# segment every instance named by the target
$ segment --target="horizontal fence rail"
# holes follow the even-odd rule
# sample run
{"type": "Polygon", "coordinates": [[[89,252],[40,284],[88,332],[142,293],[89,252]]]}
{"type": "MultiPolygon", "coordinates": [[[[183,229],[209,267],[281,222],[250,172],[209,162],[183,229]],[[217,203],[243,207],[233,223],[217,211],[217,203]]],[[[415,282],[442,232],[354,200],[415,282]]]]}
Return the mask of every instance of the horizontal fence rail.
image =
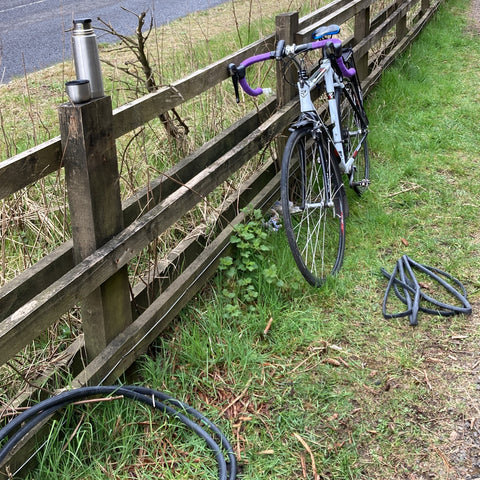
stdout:
{"type": "MultiPolygon", "coordinates": [[[[105,291],[120,292],[115,284],[105,288],[140,252],[274,140],[281,151],[281,135],[298,114],[298,101],[292,88],[278,84],[276,94],[158,177],[118,207],[118,228],[97,245],[94,238],[92,245],[80,256],[78,245],[87,238],[74,230],[72,238],[0,288],[0,366],[11,359],[23,348],[45,332],[62,315],[76,305],[100,301],[103,316],[108,316],[109,306],[105,291]]],[[[279,197],[278,162],[270,158],[224,202],[218,218],[209,235],[201,232],[188,236],[157,265],[150,281],[141,282],[123,292],[128,309],[123,326],[106,332],[103,345],[89,348],[88,328],[68,349],[59,365],[66,370],[72,361],[73,387],[114,381],[135,361],[214,273],[221,256],[226,254],[234,226],[244,220],[243,207],[266,208],[279,197]],[[78,365],[73,359],[82,358],[78,365]]],[[[111,142],[228,79],[227,65],[231,62],[238,63],[246,57],[274,48],[276,38],[284,38],[289,42],[302,43],[310,41],[311,33],[320,25],[349,22],[351,35],[343,41],[353,48],[363,87],[367,91],[378,81],[383,71],[411,43],[438,8],[440,0],[399,0],[385,5],[371,18],[371,10],[377,0],[337,0],[300,19],[295,13],[277,17],[276,32],[186,77],[110,112],[111,122],[110,130],[103,132],[79,132],[77,139],[93,139],[99,142],[111,142]]],[[[69,164],[63,165],[72,154],[66,138],[72,127],[60,116],[62,135],[0,163],[0,201],[64,167],[68,178],[69,164]]],[[[12,407],[22,405],[35,390],[33,386],[12,402],[12,407]]],[[[0,468],[0,478],[6,478],[5,465],[15,460],[9,459],[0,468]]],[[[102,99],[97,108],[110,108],[102,99]]],[[[92,205],[101,200],[92,193],[92,205]]],[[[96,104],[89,107],[95,114],[96,104]]]]}

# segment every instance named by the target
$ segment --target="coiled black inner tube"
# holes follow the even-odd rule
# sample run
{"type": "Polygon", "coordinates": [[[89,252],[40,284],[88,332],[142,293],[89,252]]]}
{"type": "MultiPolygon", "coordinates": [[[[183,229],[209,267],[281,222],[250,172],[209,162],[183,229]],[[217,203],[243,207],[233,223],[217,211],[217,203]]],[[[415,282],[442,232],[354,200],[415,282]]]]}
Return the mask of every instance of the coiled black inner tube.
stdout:
{"type": "Polygon", "coordinates": [[[164,393],[149,388],[137,386],[95,386],[93,387],[84,387],[64,392],[56,396],[45,400],[25,411],[16,417],[0,430],[0,445],[3,440],[8,439],[0,449],[0,463],[4,460],[13,447],[33,428],[58,410],[72,403],[92,397],[110,395],[115,394],[150,406],[166,414],[173,416],[204,440],[214,455],[218,466],[219,480],[234,480],[236,476],[236,459],[231,445],[224,435],[216,425],[198,411],[184,403],[164,393]],[[186,414],[196,420],[189,419],[186,414]],[[209,434],[204,427],[208,428],[209,434]]]}
{"type": "Polygon", "coordinates": [[[421,264],[404,255],[397,263],[391,275],[385,269],[381,269],[382,274],[389,280],[383,303],[383,315],[385,319],[404,317],[408,316],[411,325],[418,325],[418,312],[420,311],[433,315],[450,316],[457,314],[471,314],[472,310],[471,306],[467,299],[466,289],[460,281],[447,273],[441,270],[421,264]],[[414,270],[417,270],[437,282],[452,296],[457,299],[460,305],[453,305],[447,304],[436,299],[425,293],[415,275],[414,270]],[[406,310],[398,313],[387,313],[387,303],[392,287],[396,297],[407,306],[406,310]],[[433,306],[433,308],[424,307],[419,303],[423,300],[433,306]]]}

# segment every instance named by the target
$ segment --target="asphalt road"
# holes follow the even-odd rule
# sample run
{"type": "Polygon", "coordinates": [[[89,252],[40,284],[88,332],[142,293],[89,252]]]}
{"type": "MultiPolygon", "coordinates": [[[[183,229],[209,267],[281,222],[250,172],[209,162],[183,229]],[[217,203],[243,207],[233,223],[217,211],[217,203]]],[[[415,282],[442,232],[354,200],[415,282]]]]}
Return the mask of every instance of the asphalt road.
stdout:
{"type": "MultiPolygon", "coordinates": [[[[96,19],[100,17],[103,21],[110,22],[121,34],[132,34],[136,25],[136,18],[120,8],[123,7],[137,14],[148,9],[153,15],[156,25],[161,25],[194,11],[205,10],[228,0],[53,0],[0,0],[0,84],[6,83],[12,79],[62,61],[71,58],[71,33],[66,31],[72,27],[73,18],[91,18],[93,27],[100,25],[96,19]]],[[[98,39],[103,42],[114,41],[113,37],[104,35],[98,39]]]]}

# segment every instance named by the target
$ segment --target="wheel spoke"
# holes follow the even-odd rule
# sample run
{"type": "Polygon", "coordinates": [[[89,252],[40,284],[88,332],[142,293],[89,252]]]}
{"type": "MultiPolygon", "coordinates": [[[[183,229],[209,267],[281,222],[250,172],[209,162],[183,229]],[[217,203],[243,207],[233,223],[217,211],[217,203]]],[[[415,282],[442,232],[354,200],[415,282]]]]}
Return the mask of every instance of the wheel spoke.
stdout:
{"type": "Polygon", "coordinates": [[[343,93],[339,90],[338,95],[343,95],[344,100],[339,102],[341,110],[343,143],[345,154],[347,161],[354,158],[354,162],[349,175],[349,185],[360,195],[368,188],[369,182],[369,162],[367,138],[368,130],[368,123],[365,111],[363,105],[363,101],[355,79],[345,82],[343,93]]]}
{"type": "Polygon", "coordinates": [[[329,151],[324,144],[313,139],[309,129],[306,128],[293,132],[286,145],[282,167],[282,177],[281,184],[285,231],[294,258],[300,270],[309,283],[317,286],[323,283],[326,277],[337,272],[341,267],[344,251],[344,201],[343,186],[337,164],[332,163],[326,151],[329,151]]]}

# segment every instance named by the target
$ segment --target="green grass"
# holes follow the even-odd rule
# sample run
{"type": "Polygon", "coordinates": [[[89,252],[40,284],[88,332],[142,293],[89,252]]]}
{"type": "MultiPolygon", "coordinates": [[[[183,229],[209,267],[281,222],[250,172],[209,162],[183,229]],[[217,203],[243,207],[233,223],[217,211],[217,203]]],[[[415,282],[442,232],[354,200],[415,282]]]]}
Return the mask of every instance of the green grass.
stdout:
{"type": "MultiPolygon", "coordinates": [[[[475,380],[478,375],[478,307],[473,317],[443,318],[420,314],[418,328],[409,327],[407,319],[384,320],[380,308],[386,285],[379,268],[390,270],[404,253],[420,262],[446,270],[465,283],[471,301],[478,306],[480,288],[480,217],[478,93],[480,40],[466,32],[467,1],[448,0],[411,48],[387,71],[366,101],[372,130],[369,137],[372,168],[372,187],[361,199],[349,194],[350,206],[345,263],[339,275],[319,290],[307,286],[294,266],[282,232],[264,234],[255,218],[248,230],[240,228],[237,236],[250,241],[236,243],[236,249],[208,288],[182,312],[179,319],[136,366],[135,378],[139,383],[165,391],[197,408],[218,424],[234,445],[244,480],[277,479],[301,479],[360,480],[422,478],[461,479],[476,474],[477,451],[468,442],[479,429],[466,420],[478,417],[475,380]],[[452,440],[452,432],[459,432],[462,443],[452,440]]],[[[66,430],[51,433],[48,458],[41,457],[41,467],[29,478],[125,478],[132,464],[138,466],[138,478],[216,478],[208,463],[202,471],[198,459],[209,455],[192,436],[181,432],[162,416],[118,402],[98,405],[85,414],[68,412],[66,430]],[[159,444],[169,459],[176,459],[175,465],[159,460],[159,444]],[[62,455],[62,447],[80,422],[81,426],[62,455]]]]}
{"type": "Polygon", "coordinates": [[[177,420],[160,415],[154,415],[152,409],[140,404],[117,400],[117,405],[113,403],[68,407],[60,421],[54,422],[47,441],[38,457],[41,478],[99,479],[106,478],[126,479],[133,478],[153,479],[159,477],[156,473],[160,468],[171,473],[161,478],[184,478],[199,479],[212,477],[216,471],[215,461],[206,453],[203,441],[194,436],[177,420]],[[136,419],[124,423],[121,418],[136,419]],[[61,438],[60,445],[57,438],[61,438]]]}

